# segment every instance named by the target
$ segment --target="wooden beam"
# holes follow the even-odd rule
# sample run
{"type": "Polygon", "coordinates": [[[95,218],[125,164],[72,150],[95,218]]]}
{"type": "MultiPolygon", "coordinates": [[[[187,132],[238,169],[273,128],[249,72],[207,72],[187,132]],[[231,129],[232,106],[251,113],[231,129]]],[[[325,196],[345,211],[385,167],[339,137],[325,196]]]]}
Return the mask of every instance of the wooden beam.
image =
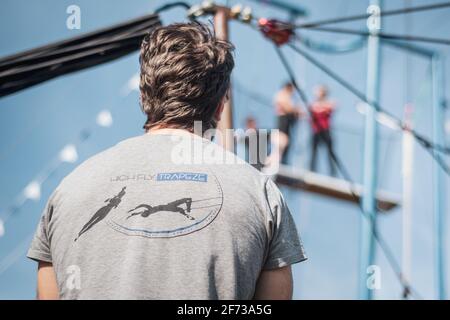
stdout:
{"type": "MultiPolygon", "coordinates": [[[[354,185],[354,192],[357,197],[355,198],[351,191],[351,185],[348,181],[324,175],[309,171],[298,169],[288,166],[280,165],[280,168],[274,179],[278,184],[314,193],[333,198],[351,202],[358,203],[360,200],[363,189],[361,185],[357,184],[354,185]]],[[[378,190],[376,196],[379,210],[381,209],[380,213],[390,210],[400,205],[400,197],[386,191],[378,190]]]]}

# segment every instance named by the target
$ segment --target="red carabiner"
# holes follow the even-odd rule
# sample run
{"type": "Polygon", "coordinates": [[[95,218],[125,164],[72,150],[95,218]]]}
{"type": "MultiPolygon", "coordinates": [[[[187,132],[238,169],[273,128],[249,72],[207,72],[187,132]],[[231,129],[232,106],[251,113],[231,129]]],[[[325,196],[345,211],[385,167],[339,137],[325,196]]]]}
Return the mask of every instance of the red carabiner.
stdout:
{"type": "Polygon", "coordinates": [[[258,25],[260,30],[264,35],[266,37],[272,40],[276,45],[280,46],[288,42],[294,33],[291,26],[288,24],[274,19],[260,18],[258,21],[258,25]]]}

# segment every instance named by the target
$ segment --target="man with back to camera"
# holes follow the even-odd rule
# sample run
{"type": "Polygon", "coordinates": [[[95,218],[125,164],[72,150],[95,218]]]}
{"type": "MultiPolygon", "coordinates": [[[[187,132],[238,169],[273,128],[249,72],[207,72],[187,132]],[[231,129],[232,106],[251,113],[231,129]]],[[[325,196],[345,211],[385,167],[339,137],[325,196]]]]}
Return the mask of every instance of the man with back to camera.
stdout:
{"type": "Polygon", "coordinates": [[[233,163],[219,161],[227,151],[201,136],[206,130],[215,128],[228,95],[231,72],[234,66],[231,44],[215,38],[207,26],[197,23],[186,23],[157,28],[144,39],[140,52],[141,74],[140,80],[141,108],[146,114],[145,134],[125,140],[85,161],[60,183],[49,199],[27,256],[39,262],[37,292],[40,299],[291,299],[293,287],[291,265],[306,259],[292,217],[280,192],[272,181],[232,154],[233,163]],[[187,161],[193,150],[203,150],[208,161],[187,161]],[[200,133],[194,130],[194,123],[203,125],[200,133]]]}

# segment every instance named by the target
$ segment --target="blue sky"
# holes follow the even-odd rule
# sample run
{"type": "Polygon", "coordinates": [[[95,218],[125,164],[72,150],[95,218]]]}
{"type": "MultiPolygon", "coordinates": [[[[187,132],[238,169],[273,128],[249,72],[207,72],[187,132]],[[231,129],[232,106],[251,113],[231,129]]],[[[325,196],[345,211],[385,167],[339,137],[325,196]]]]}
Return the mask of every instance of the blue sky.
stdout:
{"type": "MultiPolygon", "coordinates": [[[[82,128],[93,128],[93,135],[85,142],[78,145],[79,162],[125,138],[140,134],[144,118],[139,108],[137,92],[124,96],[121,92],[126,83],[138,70],[138,55],[133,54],[119,60],[58,79],[0,99],[0,214],[6,210],[26,185],[54,159],[65,145],[75,142],[82,128]],[[110,109],[115,123],[109,128],[97,127],[95,117],[102,109],[110,109]]],[[[295,298],[353,299],[357,297],[358,252],[360,213],[356,205],[283,188],[310,258],[308,262],[294,266],[295,298]]],[[[134,0],[130,1],[108,0],[41,0],[37,1],[3,0],[0,15],[0,57],[54,41],[71,37],[148,13],[167,1],[134,0]],[[66,25],[66,7],[76,3],[81,9],[81,30],[67,30],[66,25]]],[[[25,252],[47,198],[62,178],[72,170],[76,164],[63,164],[43,183],[41,200],[27,203],[6,222],[4,235],[0,240],[0,261],[8,260],[11,264],[0,264],[0,299],[32,299],[35,294],[35,264],[25,258],[25,252]]],[[[415,127],[425,135],[432,136],[431,92],[428,61],[383,46],[381,73],[381,105],[399,117],[403,116],[403,105],[411,101],[415,108],[415,127]]],[[[433,247],[433,164],[430,156],[416,144],[414,159],[413,250],[412,284],[425,298],[435,298],[433,247]]],[[[338,153],[356,181],[361,182],[364,118],[355,110],[358,99],[286,47],[286,54],[294,67],[298,79],[310,96],[315,83],[326,83],[338,105],[334,125],[338,153]]],[[[269,100],[287,77],[270,43],[248,27],[232,21],[230,31],[231,39],[236,47],[234,81],[242,86],[260,94],[269,100]]],[[[450,8],[431,12],[386,18],[382,25],[385,32],[414,34],[433,37],[448,38],[450,8]]],[[[380,127],[379,187],[401,195],[401,133],[380,127]]],[[[315,57],[340,74],[361,91],[365,90],[367,51],[363,48],[351,53],[332,55],[313,52],[315,57]]],[[[368,1],[356,0],[305,0],[300,3],[310,11],[306,21],[365,12],[368,1]]],[[[243,127],[246,116],[253,115],[261,127],[271,128],[275,124],[272,110],[234,91],[234,119],[236,127],[243,127]]],[[[380,230],[393,249],[398,262],[401,256],[401,208],[379,218],[380,230]]],[[[381,289],[375,292],[376,298],[396,299],[400,297],[400,286],[381,251],[377,250],[376,263],[381,267],[382,275],[381,289]]],[[[309,163],[309,130],[307,122],[298,124],[291,161],[299,166],[309,163]]],[[[258,16],[287,18],[286,13],[249,1],[238,1],[252,6],[258,16]]],[[[304,35],[318,40],[330,42],[347,41],[350,36],[303,31],[304,35]]],[[[161,15],[164,23],[186,20],[183,11],[177,9],[161,15]]],[[[386,9],[431,2],[394,0],[385,2],[386,9]]],[[[342,24],[353,29],[365,29],[365,21],[342,24]]],[[[447,47],[426,45],[447,55],[450,51],[447,47]]],[[[324,169],[325,161],[320,161],[320,167],[324,169]]],[[[444,74],[449,74],[449,62],[444,74]]],[[[446,243],[448,248],[449,237],[447,232],[446,243]]]]}

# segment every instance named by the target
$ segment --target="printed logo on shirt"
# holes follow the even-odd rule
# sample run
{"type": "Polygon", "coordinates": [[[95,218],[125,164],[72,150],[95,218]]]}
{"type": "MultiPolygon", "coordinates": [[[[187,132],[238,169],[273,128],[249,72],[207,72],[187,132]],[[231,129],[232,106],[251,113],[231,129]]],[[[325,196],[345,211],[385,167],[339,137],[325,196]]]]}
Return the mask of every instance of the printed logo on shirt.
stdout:
{"type": "Polygon", "coordinates": [[[114,209],[118,207],[126,193],[126,186],[121,189],[119,193],[109,198],[104,201],[105,204],[94,213],[90,218],[83,226],[74,240],[75,243],[81,236],[92,228],[98,223],[104,219],[105,219],[108,214],[114,209]]]}
{"type": "Polygon", "coordinates": [[[122,182],[130,180],[136,180],[134,181],[144,180],[148,181],[149,180],[153,180],[155,177],[155,175],[143,173],[139,173],[135,174],[123,174],[112,177],[110,179],[111,182],[122,182]]]}
{"type": "Polygon", "coordinates": [[[157,178],[158,181],[190,181],[203,182],[207,182],[208,175],[204,173],[200,173],[180,172],[174,172],[172,173],[158,173],[157,178]]]}
{"type": "Polygon", "coordinates": [[[209,225],[217,216],[222,208],[223,200],[222,188],[215,174],[204,172],[167,172],[156,173],[156,178],[142,184],[137,182],[127,185],[127,193],[131,196],[124,200],[119,209],[112,212],[108,215],[107,224],[116,231],[132,236],[141,236],[151,238],[166,238],[186,235],[197,231],[209,225]]]}

